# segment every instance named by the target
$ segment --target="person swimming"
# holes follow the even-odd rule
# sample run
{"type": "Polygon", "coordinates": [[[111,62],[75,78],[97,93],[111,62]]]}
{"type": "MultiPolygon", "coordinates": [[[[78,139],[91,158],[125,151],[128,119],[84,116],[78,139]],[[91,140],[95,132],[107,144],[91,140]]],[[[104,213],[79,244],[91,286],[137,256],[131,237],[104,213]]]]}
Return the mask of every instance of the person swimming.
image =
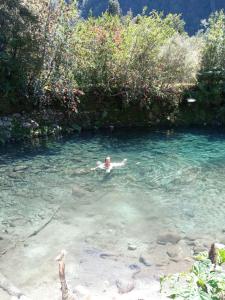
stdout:
{"type": "Polygon", "coordinates": [[[110,157],[106,157],[104,163],[103,163],[99,161],[98,160],[97,165],[96,167],[91,169],[92,170],[101,169],[106,170],[107,173],[110,173],[113,168],[116,168],[125,166],[125,165],[127,161],[127,159],[125,159],[121,162],[111,162],[111,158],[110,157]]]}

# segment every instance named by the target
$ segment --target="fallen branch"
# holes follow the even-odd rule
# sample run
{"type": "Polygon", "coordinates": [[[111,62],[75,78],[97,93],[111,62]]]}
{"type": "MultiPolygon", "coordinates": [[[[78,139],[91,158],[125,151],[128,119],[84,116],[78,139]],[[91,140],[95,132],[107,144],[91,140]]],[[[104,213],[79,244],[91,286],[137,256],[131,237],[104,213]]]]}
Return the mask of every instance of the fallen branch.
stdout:
{"type": "Polygon", "coordinates": [[[60,208],[60,205],[54,212],[47,222],[43,224],[43,225],[28,236],[27,239],[37,235],[39,233],[48,225],[49,225],[54,218],[58,212],[60,208]]]}

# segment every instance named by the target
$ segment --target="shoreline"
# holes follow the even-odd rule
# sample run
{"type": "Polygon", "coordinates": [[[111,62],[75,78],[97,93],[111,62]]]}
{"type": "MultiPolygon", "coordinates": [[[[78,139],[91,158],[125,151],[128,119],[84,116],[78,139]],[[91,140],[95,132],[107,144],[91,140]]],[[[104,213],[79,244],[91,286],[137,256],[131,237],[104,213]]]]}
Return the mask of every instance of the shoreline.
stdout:
{"type": "Polygon", "coordinates": [[[60,111],[46,110],[43,112],[35,112],[31,114],[27,113],[15,113],[11,115],[0,117],[0,145],[25,141],[34,140],[38,138],[54,137],[67,136],[77,133],[99,132],[104,133],[115,133],[126,130],[128,131],[132,130],[143,132],[147,132],[159,130],[201,130],[217,130],[220,132],[225,132],[225,126],[219,123],[207,124],[183,124],[180,122],[155,123],[143,121],[138,123],[136,122],[128,124],[123,124],[123,122],[109,122],[105,121],[97,126],[94,121],[90,124],[86,124],[81,120],[81,116],[69,119],[60,111]]]}

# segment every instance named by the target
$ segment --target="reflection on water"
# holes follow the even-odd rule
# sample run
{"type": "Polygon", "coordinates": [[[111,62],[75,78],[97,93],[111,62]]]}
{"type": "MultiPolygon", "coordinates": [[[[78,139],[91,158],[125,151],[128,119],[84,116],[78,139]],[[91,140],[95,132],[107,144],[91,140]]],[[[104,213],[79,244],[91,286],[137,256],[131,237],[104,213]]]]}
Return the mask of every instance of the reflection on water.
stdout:
{"type": "MultiPolygon", "coordinates": [[[[106,247],[108,242],[116,245],[116,241],[125,237],[138,242],[155,241],[158,235],[166,231],[175,231],[184,236],[196,235],[207,236],[212,239],[222,239],[225,226],[225,134],[205,132],[166,132],[143,133],[139,132],[128,134],[123,133],[110,135],[105,134],[87,135],[56,141],[45,141],[31,145],[10,145],[0,149],[0,203],[1,207],[0,214],[1,229],[16,237],[29,233],[30,227],[35,226],[43,220],[60,204],[62,205],[61,219],[70,224],[70,218],[77,220],[77,224],[83,218],[91,221],[92,230],[107,227],[116,229],[116,237],[111,234],[110,239],[105,236],[103,241],[100,235],[94,239],[96,244],[106,247]],[[87,172],[95,165],[97,160],[103,160],[108,154],[117,162],[127,157],[128,162],[126,167],[106,175],[104,172],[87,172]]],[[[80,232],[86,239],[91,233],[84,232],[80,232]]]]}

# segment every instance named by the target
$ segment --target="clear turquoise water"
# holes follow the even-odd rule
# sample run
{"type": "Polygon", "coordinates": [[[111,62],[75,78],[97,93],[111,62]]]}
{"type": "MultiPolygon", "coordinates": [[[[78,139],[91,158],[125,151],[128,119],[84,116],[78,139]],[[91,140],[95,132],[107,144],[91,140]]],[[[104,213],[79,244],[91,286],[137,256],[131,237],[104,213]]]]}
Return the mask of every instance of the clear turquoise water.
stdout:
{"type": "MultiPolygon", "coordinates": [[[[0,214],[1,230],[7,229],[15,238],[29,232],[29,225],[35,226],[48,216],[58,205],[63,203],[67,211],[71,210],[70,218],[76,218],[78,223],[83,218],[93,218],[92,228],[98,230],[107,226],[117,229],[123,224],[125,231],[117,231],[117,239],[123,240],[125,235],[129,239],[141,242],[148,240],[156,241],[158,235],[168,230],[175,231],[182,235],[198,235],[205,236],[212,240],[223,240],[225,225],[225,133],[201,131],[184,132],[174,131],[121,133],[89,134],[65,139],[42,141],[36,141],[31,144],[10,145],[0,148],[0,203],[1,207],[0,214]],[[109,154],[115,162],[127,158],[128,162],[125,168],[113,171],[109,176],[102,172],[85,172],[109,154]],[[15,171],[17,166],[25,166],[28,168],[21,171],[15,171]],[[79,189],[81,194],[72,194],[72,188],[79,189]]],[[[81,234],[85,238],[90,234],[81,230],[81,234]]],[[[105,248],[109,241],[105,238],[105,248]]],[[[101,244],[103,240],[94,242],[101,244]]]]}

